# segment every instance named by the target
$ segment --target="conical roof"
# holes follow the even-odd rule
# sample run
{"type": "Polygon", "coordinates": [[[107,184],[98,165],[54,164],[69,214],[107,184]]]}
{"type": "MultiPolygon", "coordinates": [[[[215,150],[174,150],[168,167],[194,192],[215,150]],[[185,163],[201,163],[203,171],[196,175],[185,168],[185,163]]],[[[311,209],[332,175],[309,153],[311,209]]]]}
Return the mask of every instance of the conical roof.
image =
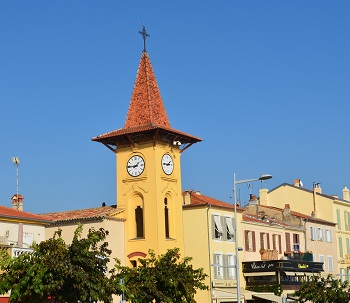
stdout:
{"type": "Polygon", "coordinates": [[[165,109],[151,63],[147,52],[143,52],[141,58],[133,91],[124,127],[126,129],[141,126],[145,126],[149,125],[153,126],[170,127],[170,124],[165,109]]]}
{"type": "Polygon", "coordinates": [[[100,135],[91,139],[94,141],[101,142],[114,151],[116,150],[110,146],[118,147],[151,140],[161,140],[173,144],[174,141],[187,145],[183,150],[195,143],[203,140],[175,129],[171,128],[161,96],[148,53],[144,51],[141,56],[140,62],[132,95],[125,123],[123,128],[100,135]]]}

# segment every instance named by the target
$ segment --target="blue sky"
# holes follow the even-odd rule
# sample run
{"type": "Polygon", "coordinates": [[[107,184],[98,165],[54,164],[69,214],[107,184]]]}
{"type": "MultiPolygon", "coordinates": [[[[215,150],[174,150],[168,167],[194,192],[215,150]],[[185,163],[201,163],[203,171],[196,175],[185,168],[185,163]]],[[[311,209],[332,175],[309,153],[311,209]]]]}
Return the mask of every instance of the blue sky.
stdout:
{"type": "MultiPolygon", "coordinates": [[[[324,193],[341,196],[344,184],[350,187],[349,167],[350,57],[350,1],[98,1],[0,1],[0,121],[1,133],[0,154],[0,204],[10,206],[10,197],[16,193],[16,169],[10,158],[20,157],[19,178],[19,192],[24,195],[25,210],[36,213],[100,206],[102,202],[114,205],[116,195],[114,154],[102,145],[91,141],[91,137],[123,127],[143,46],[139,31],[144,23],[151,37],[147,41],[147,48],[172,127],[202,138],[203,142],[196,144],[182,154],[182,189],[193,189],[227,202],[232,202],[233,172],[240,179],[254,178],[265,172],[274,175],[265,185],[270,189],[284,182],[291,183],[299,177],[307,188],[312,188],[313,182],[320,182],[324,193]]],[[[245,204],[249,193],[246,185],[240,185],[241,204],[245,204]]],[[[260,186],[258,182],[251,191],[256,194],[260,186]]]]}

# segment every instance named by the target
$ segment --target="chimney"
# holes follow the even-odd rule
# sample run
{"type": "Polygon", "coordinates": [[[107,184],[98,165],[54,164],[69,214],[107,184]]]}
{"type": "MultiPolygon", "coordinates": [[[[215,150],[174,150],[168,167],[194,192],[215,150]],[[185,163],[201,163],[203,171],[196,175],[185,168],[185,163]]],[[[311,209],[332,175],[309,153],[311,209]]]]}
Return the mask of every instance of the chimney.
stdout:
{"type": "Polygon", "coordinates": [[[191,203],[191,196],[190,191],[185,191],[184,204],[185,205],[190,205],[191,203]]]}
{"type": "Polygon", "coordinates": [[[250,204],[248,205],[256,205],[258,204],[258,200],[256,196],[252,194],[250,194],[250,198],[248,203],[250,204]]]}
{"type": "Polygon", "coordinates": [[[320,186],[320,183],[314,183],[314,191],[317,193],[322,194],[322,190],[320,186]]]}
{"type": "Polygon", "coordinates": [[[293,184],[294,184],[295,187],[303,187],[303,183],[302,182],[300,179],[295,179],[293,184]]]}
{"type": "Polygon", "coordinates": [[[350,192],[349,190],[345,185],[342,191],[343,193],[343,200],[350,201],[350,192]]]}
{"type": "Polygon", "coordinates": [[[267,206],[268,204],[268,189],[262,189],[264,188],[260,189],[259,194],[260,195],[259,199],[259,203],[260,205],[264,205],[267,206]]]}
{"type": "Polygon", "coordinates": [[[290,204],[285,204],[285,206],[283,210],[283,216],[285,217],[289,217],[290,215],[290,204]]]}
{"type": "Polygon", "coordinates": [[[20,194],[18,194],[13,195],[11,199],[12,201],[12,209],[14,209],[18,210],[23,211],[23,201],[24,199],[22,195],[20,194]]]}

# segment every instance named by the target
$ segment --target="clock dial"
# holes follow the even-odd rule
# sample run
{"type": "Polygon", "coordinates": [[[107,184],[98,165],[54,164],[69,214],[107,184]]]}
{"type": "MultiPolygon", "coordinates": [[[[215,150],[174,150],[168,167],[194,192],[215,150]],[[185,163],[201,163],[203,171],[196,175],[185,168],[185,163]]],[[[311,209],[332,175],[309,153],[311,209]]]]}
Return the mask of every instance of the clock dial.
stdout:
{"type": "Polygon", "coordinates": [[[137,176],[141,175],[144,170],[145,166],[145,164],[144,160],[141,156],[137,155],[134,155],[128,160],[127,165],[127,170],[130,176],[136,177],[137,176]]]}
{"type": "Polygon", "coordinates": [[[162,166],[164,173],[168,175],[172,174],[174,167],[174,165],[172,157],[168,154],[164,154],[162,158],[162,166]]]}

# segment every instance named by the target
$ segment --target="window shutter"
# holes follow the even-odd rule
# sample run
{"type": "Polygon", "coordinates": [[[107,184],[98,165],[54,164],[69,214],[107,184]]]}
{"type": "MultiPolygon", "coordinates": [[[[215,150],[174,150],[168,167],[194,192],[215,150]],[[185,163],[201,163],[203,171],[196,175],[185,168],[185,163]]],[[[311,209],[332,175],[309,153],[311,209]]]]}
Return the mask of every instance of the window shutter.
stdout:
{"type": "Polygon", "coordinates": [[[266,233],[267,245],[267,249],[270,249],[270,242],[269,233],[266,233]]]}
{"type": "Polygon", "coordinates": [[[285,233],[286,245],[286,251],[291,251],[290,238],[290,233],[285,233]]]}
{"type": "Polygon", "coordinates": [[[255,253],[256,249],[256,244],[255,235],[255,231],[252,231],[252,245],[253,247],[252,249],[255,253]]]}
{"type": "Polygon", "coordinates": [[[328,268],[329,272],[333,272],[333,257],[332,256],[328,256],[328,268]]]}
{"type": "Polygon", "coordinates": [[[348,215],[347,211],[344,211],[344,228],[345,230],[349,230],[348,223],[348,215]]]}
{"type": "Polygon", "coordinates": [[[222,233],[222,240],[227,240],[227,230],[228,226],[227,228],[226,218],[222,216],[221,215],[220,219],[222,227],[223,232],[222,233]]]}
{"type": "Polygon", "coordinates": [[[228,255],[224,255],[222,256],[223,258],[223,276],[225,279],[229,279],[229,271],[228,273],[229,268],[227,267],[228,265],[228,255]]]}
{"type": "Polygon", "coordinates": [[[350,254],[350,242],[349,238],[346,238],[346,250],[347,254],[350,254]]]}
{"type": "Polygon", "coordinates": [[[310,226],[310,230],[311,240],[314,241],[315,239],[314,227],[312,226],[310,226]]]}
{"type": "Polygon", "coordinates": [[[221,265],[219,259],[220,261],[220,254],[214,254],[214,278],[219,278],[220,268],[221,267],[217,267],[221,265]]]}
{"type": "Polygon", "coordinates": [[[247,230],[244,231],[245,245],[245,251],[249,251],[249,239],[248,234],[249,236],[249,231],[247,230]]]}
{"type": "Polygon", "coordinates": [[[340,214],[340,210],[338,209],[336,210],[337,216],[338,231],[339,229],[340,231],[341,227],[340,214]]]}
{"type": "Polygon", "coordinates": [[[268,247],[265,247],[264,238],[264,233],[260,232],[260,249],[265,249],[268,247]]]}
{"type": "Polygon", "coordinates": [[[215,226],[214,215],[212,215],[212,239],[215,239],[215,235],[216,231],[215,230],[215,226]]]}
{"type": "Polygon", "coordinates": [[[324,255],[320,255],[319,258],[319,262],[323,263],[323,271],[325,267],[324,261],[325,263],[325,260],[324,255]]]}
{"type": "Polygon", "coordinates": [[[340,237],[338,238],[339,244],[339,253],[340,257],[343,257],[343,251],[342,238],[340,237]]]}
{"type": "Polygon", "coordinates": [[[282,251],[282,242],[281,244],[282,240],[280,239],[282,239],[281,235],[278,235],[278,242],[279,252],[281,255],[282,251]]]}

